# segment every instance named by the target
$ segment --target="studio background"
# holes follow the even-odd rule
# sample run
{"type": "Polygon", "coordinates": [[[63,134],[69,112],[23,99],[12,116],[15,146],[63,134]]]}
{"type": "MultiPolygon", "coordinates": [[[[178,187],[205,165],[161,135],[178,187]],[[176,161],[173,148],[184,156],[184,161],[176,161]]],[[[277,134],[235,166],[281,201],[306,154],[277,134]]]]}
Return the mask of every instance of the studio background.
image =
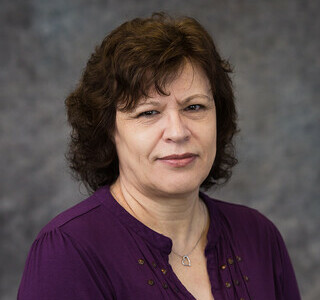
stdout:
{"type": "Polygon", "coordinates": [[[320,122],[320,42],[319,1],[278,0],[239,1],[135,0],[110,1],[58,0],[53,1],[35,0],[14,1],[0,0],[0,17],[0,166],[0,298],[4,300],[15,299],[27,254],[36,235],[45,224],[58,213],[73,205],[86,197],[86,189],[71,179],[64,156],[67,148],[69,131],[64,106],[64,99],[77,83],[87,60],[94,48],[106,34],[126,20],[138,16],[148,16],[154,11],[164,10],[172,14],[189,15],[199,20],[212,35],[223,57],[229,59],[234,68],[233,76],[241,131],[236,141],[239,162],[229,183],[219,190],[208,192],[211,196],[227,201],[243,204],[257,209],[274,222],[284,237],[296,274],[303,300],[320,300],[320,218],[319,191],[320,141],[319,136],[320,122]]]}

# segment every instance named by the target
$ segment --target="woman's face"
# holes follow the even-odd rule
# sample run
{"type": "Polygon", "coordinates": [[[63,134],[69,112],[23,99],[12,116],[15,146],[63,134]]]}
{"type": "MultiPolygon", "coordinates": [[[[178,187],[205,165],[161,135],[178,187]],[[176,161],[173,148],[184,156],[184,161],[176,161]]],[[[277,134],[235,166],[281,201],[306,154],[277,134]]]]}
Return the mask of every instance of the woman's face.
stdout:
{"type": "Polygon", "coordinates": [[[119,162],[120,177],[122,181],[133,185],[142,192],[152,193],[160,196],[189,193],[197,189],[208,175],[214,161],[216,152],[216,111],[209,82],[202,69],[187,62],[183,70],[175,80],[167,84],[165,90],[171,94],[167,96],[159,95],[155,92],[151,93],[150,98],[142,99],[134,111],[124,113],[117,110],[116,119],[115,141],[119,162]],[[188,153],[192,156],[182,159],[164,159],[164,157],[172,155],[181,155],[188,153]]]}

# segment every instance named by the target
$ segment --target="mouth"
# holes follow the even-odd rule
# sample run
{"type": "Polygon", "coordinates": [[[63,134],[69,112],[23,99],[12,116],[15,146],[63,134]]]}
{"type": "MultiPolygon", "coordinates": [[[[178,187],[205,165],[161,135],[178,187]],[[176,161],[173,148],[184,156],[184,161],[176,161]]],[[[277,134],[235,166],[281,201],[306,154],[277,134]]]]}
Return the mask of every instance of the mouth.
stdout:
{"type": "Polygon", "coordinates": [[[193,153],[186,153],[182,154],[175,154],[167,156],[160,158],[160,160],[165,160],[178,159],[182,159],[189,158],[195,156],[197,156],[193,153]]]}
{"type": "Polygon", "coordinates": [[[180,155],[176,154],[163,157],[159,159],[162,162],[168,165],[175,167],[182,167],[186,166],[190,164],[196,159],[197,155],[196,155],[192,153],[187,153],[180,155]]]}

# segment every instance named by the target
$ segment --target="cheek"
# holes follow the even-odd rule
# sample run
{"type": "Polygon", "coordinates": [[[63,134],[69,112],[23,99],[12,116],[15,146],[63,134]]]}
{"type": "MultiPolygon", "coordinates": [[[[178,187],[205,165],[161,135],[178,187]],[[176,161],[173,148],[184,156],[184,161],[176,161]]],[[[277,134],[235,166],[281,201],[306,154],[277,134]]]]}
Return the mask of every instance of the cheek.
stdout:
{"type": "Polygon", "coordinates": [[[199,131],[197,131],[201,133],[201,138],[202,144],[206,153],[207,159],[214,159],[216,154],[216,139],[217,141],[216,134],[216,125],[214,121],[210,121],[212,122],[208,122],[206,126],[203,127],[206,127],[199,131]]]}
{"type": "Polygon", "coordinates": [[[205,145],[207,151],[210,152],[215,152],[216,148],[216,135],[214,131],[211,131],[204,135],[203,136],[204,145],[205,145]]]}
{"type": "Polygon", "coordinates": [[[115,136],[116,145],[118,150],[125,158],[130,156],[131,158],[134,156],[140,160],[144,158],[149,156],[153,149],[156,142],[156,137],[155,133],[150,130],[141,130],[133,129],[128,127],[123,129],[121,133],[115,136]]]}
{"type": "Polygon", "coordinates": [[[211,146],[216,143],[216,123],[215,114],[212,113],[212,114],[208,116],[207,120],[204,121],[197,130],[200,135],[201,133],[201,137],[202,141],[209,146],[211,146]]]}
{"type": "Polygon", "coordinates": [[[161,134],[159,134],[159,132],[158,128],[154,128],[150,126],[150,128],[142,133],[138,135],[137,139],[135,143],[137,148],[135,148],[139,151],[140,155],[140,159],[147,160],[149,164],[150,162],[155,160],[156,156],[157,158],[159,154],[159,142],[161,139],[161,134]]]}

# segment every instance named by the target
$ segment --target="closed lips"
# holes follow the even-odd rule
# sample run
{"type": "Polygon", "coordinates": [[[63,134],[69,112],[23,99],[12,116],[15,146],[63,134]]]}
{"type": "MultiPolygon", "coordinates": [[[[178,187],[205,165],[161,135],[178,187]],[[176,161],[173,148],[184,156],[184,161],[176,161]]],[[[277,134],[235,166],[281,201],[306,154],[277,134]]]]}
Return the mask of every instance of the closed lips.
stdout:
{"type": "Polygon", "coordinates": [[[175,154],[174,155],[166,156],[159,159],[165,160],[174,159],[182,159],[192,157],[196,155],[192,153],[184,153],[186,154],[179,155],[175,154]]]}

